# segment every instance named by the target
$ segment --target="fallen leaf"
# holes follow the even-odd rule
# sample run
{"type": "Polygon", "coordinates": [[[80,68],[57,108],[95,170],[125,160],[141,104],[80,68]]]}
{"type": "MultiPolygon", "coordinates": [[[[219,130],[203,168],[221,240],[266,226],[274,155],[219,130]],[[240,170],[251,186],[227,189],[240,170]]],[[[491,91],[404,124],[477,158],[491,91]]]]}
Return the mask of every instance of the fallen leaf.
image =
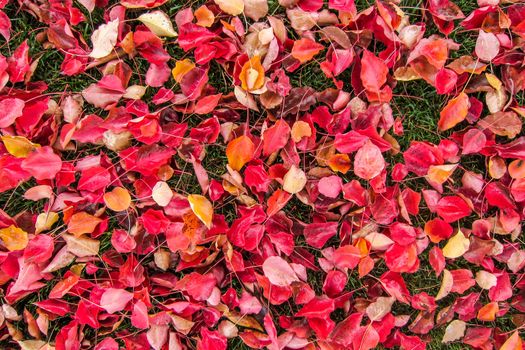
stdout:
{"type": "Polygon", "coordinates": [[[5,246],[9,251],[22,250],[27,246],[29,241],[27,232],[13,225],[8,226],[8,227],[0,229],[0,238],[5,246]]]}
{"type": "Polygon", "coordinates": [[[285,260],[280,257],[276,256],[271,256],[266,259],[263,264],[262,267],[265,275],[270,281],[273,285],[284,287],[289,286],[290,284],[299,280],[296,274],[292,268],[285,260]]]}
{"type": "Polygon", "coordinates": [[[167,206],[170,202],[174,195],[173,192],[169,186],[165,181],[158,181],[155,185],[152,190],[152,197],[155,202],[160,206],[163,207],[167,206]]]}
{"type": "Polygon", "coordinates": [[[466,328],[466,324],[464,321],[460,320],[454,320],[446,327],[444,335],[442,339],[442,343],[447,343],[459,340],[460,339],[465,335],[466,328]]]}
{"type": "Polygon", "coordinates": [[[50,230],[53,225],[59,220],[59,216],[57,213],[53,212],[46,212],[38,215],[35,224],[35,233],[40,233],[44,231],[50,230]]]}
{"type": "Polygon", "coordinates": [[[25,158],[36,148],[41,146],[33,143],[26,138],[22,136],[15,136],[5,135],[1,136],[1,140],[9,153],[18,158],[25,158]]]}
{"type": "Polygon", "coordinates": [[[173,27],[173,25],[170,19],[163,11],[158,10],[152,12],[141,14],[137,19],[145,25],[155,34],[161,37],[176,37],[177,35],[173,27]]]}
{"type": "Polygon", "coordinates": [[[105,193],[103,197],[105,203],[108,208],[114,211],[118,212],[127,210],[131,204],[131,197],[127,189],[120,187],[116,187],[111,191],[105,193]]]}
{"type": "Polygon", "coordinates": [[[190,206],[193,212],[199,219],[208,229],[211,228],[212,221],[213,217],[213,206],[211,202],[205,197],[201,195],[191,194],[187,196],[190,206]]]}
{"type": "Polygon", "coordinates": [[[102,221],[100,218],[96,217],[85,212],[79,212],[74,214],[73,214],[69,220],[67,227],[68,231],[75,236],[80,236],[84,234],[88,234],[93,232],[98,224],[102,221]]]}
{"type": "Polygon", "coordinates": [[[443,247],[443,254],[446,258],[453,259],[458,258],[464,255],[468,250],[470,246],[470,240],[467,238],[465,236],[459,229],[458,232],[448,240],[447,244],[443,247]]]}
{"type": "Polygon", "coordinates": [[[110,314],[116,313],[116,312],[124,310],[126,306],[133,298],[133,294],[123,289],[113,288],[108,288],[102,293],[100,301],[100,306],[110,314]]]}
{"type": "Polygon", "coordinates": [[[78,257],[83,257],[94,256],[98,255],[100,247],[100,241],[86,237],[87,236],[74,237],[76,236],[66,234],[62,234],[62,236],[66,242],[68,252],[78,257]]]}
{"type": "Polygon", "coordinates": [[[515,331],[505,342],[500,348],[499,350],[521,350],[523,347],[523,343],[518,331],[515,331]]]}
{"type": "Polygon", "coordinates": [[[444,131],[454,127],[461,122],[467,117],[468,111],[470,107],[470,102],[467,94],[462,91],[459,95],[449,101],[445,107],[441,110],[440,114],[440,118],[438,122],[438,127],[440,131],[444,131]]]}
{"type": "Polygon", "coordinates": [[[107,23],[101,25],[92,33],[91,40],[93,44],[93,49],[89,55],[91,57],[97,59],[105,57],[112,53],[117,42],[118,35],[119,19],[117,18],[107,23]]]}
{"type": "Polygon", "coordinates": [[[214,1],[219,7],[222,11],[228,14],[233,16],[237,16],[241,14],[244,10],[244,1],[242,0],[214,0],[214,1]]]}
{"type": "Polygon", "coordinates": [[[239,78],[241,82],[241,86],[243,90],[250,92],[262,88],[264,84],[265,80],[265,72],[260,60],[260,56],[256,56],[258,55],[252,57],[244,64],[240,73],[239,78]]]}
{"type": "Polygon", "coordinates": [[[362,179],[369,180],[377,176],[382,172],[385,167],[385,162],[380,149],[374,144],[369,140],[357,151],[354,160],[354,173],[362,179]]]}
{"type": "Polygon", "coordinates": [[[478,36],[475,47],[475,52],[479,59],[483,61],[489,62],[493,60],[498,54],[500,49],[500,43],[496,35],[490,32],[485,32],[484,30],[480,30],[478,36]]]}
{"type": "Polygon", "coordinates": [[[248,136],[243,135],[229,142],[226,148],[226,154],[228,161],[229,166],[234,170],[240,171],[245,164],[252,160],[255,151],[255,147],[252,141],[248,136]]]}
{"type": "Polygon", "coordinates": [[[306,62],[310,60],[315,56],[322,50],[324,49],[324,46],[308,38],[302,38],[294,42],[293,47],[291,53],[292,57],[293,57],[302,63],[306,62]]]}
{"type": "Polygon", "coordinates": [[[292,165],[283,178],[283,190],[289,193],[294,194],[299,192],[305,187],[307,180],[306,175],[303,170],[299,169],[296,165],[292,165]]]}

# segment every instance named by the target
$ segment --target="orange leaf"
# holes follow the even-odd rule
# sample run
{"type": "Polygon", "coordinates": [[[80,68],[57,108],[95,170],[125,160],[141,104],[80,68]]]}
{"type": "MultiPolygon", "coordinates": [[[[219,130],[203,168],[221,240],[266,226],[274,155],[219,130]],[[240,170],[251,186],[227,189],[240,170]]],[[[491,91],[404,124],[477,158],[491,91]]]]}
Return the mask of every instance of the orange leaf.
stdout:
{"type": "Polygon", "coordinates": [[[477,318],[482,321],[494,321],[496,317],[496,313],[499,312],[499,306],[497,302],[492,302],[485,305],[478,310],[477,318]]]}
{"type": "Polygon", "coordinates": [[[193,69],[195,65],[192,61],[188,59],[184,59],[176,62],[175,66],[172,71],[172,74],[175,80],[179,83],[182,81],[183,76],[193,69]]]}
{"type": "Polygon", "coordinates": [[[525,178],[525,161],[520,159],[515,159],[509,164],[508,169],[509,175],[514,179],[520,179],[525,178]]]}
{"type": "Polygon", "coordinates": [[[350,157],[346,154],[337,154],[333,155],[328,159],[327,164],[333,171],[337,171],[342,173],[344,174],[350,170],[351,166],[350,157]]]}
{"type": "Polygon", "coordinates": [[[117,212],[127,210],[131,203],[131,198],[129,193],[127,189],[120,187],[115,187],[112,191],[104,194],[103,198],[105,203],[108,208],[112,210],[117,212]]]}
{"type": "Polygon", "coordinates": [[[95,229],[98,224],[102,221],[101,219],[89,214],[85,212],[79,212],[72,215],[68,223],[68,232],[78,237],[84,234],[92,233],[95,229]]]}
{"type": "Polygon", "coordinates": [[[190,194],[187,198],[190,204],[192,210],[195,215],[205,224],[208,229],[211,227],[213,216],[213,206],[211,202],[205,197],[201,195],[190,194]]]}
{"type": "Polygon", "coordinates": [[[215,16],[212,11],[209,10],[207,6],[203,5],[197,9],[194,13],[195,18],[197,19],[197,23],[196,24],[203,27],[209,27],[214,24],[215,16]]]}
{"type": "Polygon", "coordinates": [[[310,60],[321,51],[324,47],[323,45],[319,44],[312,40],[307,38],[303,38],[295,41],[291,53],[291,55],[302,63],[306,62],[310,60]]]}
{"type": "Polygon", "coordinates": [[[244,165],[252,159],[255,151],[255,147],[252,141],[248,136],[243,135],[229,142],[226,149],[226,153],[228,161],[229,166],[233,169],[237,171],[241,170],[244,165]]]}
{"type": "Polygon", "coordinates": [[[431,184],[443,184],[452,175],[456,168],[457,168],[458,164],[445,164],[443,165],[434,165],[430,166],[427,174],[427,178],[431,184]]]}
{"type": "Polygon", "coordinates": [[[241,87],[245,90],[250,92],[259,89],[263,87],[265,80],[264,69],[260,61],[260,56],[255,56],[251,58],[243,65],[239,78],[241,82],[241,87]]]}
{"type": "Polygon", "coordinates": [[[506,341],[501,347],[499,350],[522,350],[523,345],[522,344],[522,340],[519,336],[519,332],[515,331],[506,341]]]}
{"type": "Polygon", "coordinates": [[[449,129],[453,127],[464,120],[468,113],[470,106],[470,102],[468,98],[468,95],[463,92],[461,92],[458,96],[449,101],[447,105],[443,109],[440,114],[440,119],[438,123],[438,127],[440,131],[444,131],[449,129]]]}
{"type": "Polygon", "coordinates": [[[28,243],[28,234],[23,230],[13,225],[6,228],[0,229],[0,237],[6,247],[9,251],[21,250],[25,248],[28,243]]]}
{"type": "Polygon", "coordinates": [[[312,131],[310,126],[307,122],[301,121],[297,121],[293,124],[291,132],[291,136],[294,142],[300,142],[303,137],[309,137],[312,135],[312,131]]]}

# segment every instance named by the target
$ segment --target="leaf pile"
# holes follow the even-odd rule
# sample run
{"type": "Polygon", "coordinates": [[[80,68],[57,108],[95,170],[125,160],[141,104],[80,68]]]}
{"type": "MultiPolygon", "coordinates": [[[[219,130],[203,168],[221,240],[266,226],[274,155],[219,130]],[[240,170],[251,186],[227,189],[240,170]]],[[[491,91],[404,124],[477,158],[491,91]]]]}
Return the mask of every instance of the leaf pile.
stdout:
{"type": "Polygon", "coordinates": [[[74,350],[87,349],[221,350],[238,347],[275,350],[366,350],[378,347],[423,350],[431,343],[460,343],[476,349],[521,350],[525,319],[525,246],[521,229],[525,213],[525,137],[523,133],[525,74],[525,6],[521,1],[477,0],[478,7],[466,14],[451,0],[418,1],[419,10],[400,1],[379,0],[358,10],[353,0],[215,0],[185,3],[163,0],[78,0],[0,1],[0,34],[7,42],[33,35],[0,57],[0,189],[5,210],[0,212],[0,283],[3,295],[0,319],[3,348],[74,350]],[[444,97],[436,123],[440,142],[420,139],[403,146],[405,118],[392,107],[400,87],[415,84],[418,79],[444,97]],[[64,88],[55,90],[34,73],[52,56],[59,68],[64,88]],[[14,33],[16,15],[32,17],[36,28],[30,33],[14,33]],[[301,72],[313,68],[319,85],[301,81],[301,72]],[[470,46],[454,39],[457,32],[468,32],[476,41],[470,46]],[[413,285],[416,275],[426,274],[425,285],[413,285]],[[89,79],[89,83],[78,88],[78,77],[89,79]]]}

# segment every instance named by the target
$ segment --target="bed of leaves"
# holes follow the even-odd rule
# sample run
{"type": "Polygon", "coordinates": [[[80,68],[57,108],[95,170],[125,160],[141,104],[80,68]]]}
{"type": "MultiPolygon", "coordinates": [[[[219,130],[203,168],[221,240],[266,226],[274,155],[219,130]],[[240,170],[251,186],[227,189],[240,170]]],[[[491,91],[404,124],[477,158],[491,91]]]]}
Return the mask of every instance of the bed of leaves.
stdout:
{"type": "Polygon", "coordinates": [[[525,137],[523,132],[525,75],[525,5],[518,0],[468,0],[459,5],[447,0],[404,1],[304,0],[215,0],[192,2],[157,0],[1,0],[0,5],[0,153],[0,338],[2,347],[30,350],[199,349],[339,350],[455,348],[521,350],[525,319],[525,246],[521,229],[525,213],[525,137]],[[414,100],[431,108],[422,113],[414,100]],[[428,91],[413,97],[410,91],[428,91]]]}

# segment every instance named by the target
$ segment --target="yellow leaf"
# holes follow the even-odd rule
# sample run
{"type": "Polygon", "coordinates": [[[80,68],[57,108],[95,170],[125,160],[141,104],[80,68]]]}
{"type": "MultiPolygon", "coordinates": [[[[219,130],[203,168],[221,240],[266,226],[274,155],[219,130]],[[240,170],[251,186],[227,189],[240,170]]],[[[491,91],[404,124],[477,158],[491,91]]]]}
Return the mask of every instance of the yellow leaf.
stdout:
{"type": "Polygon", "coordinates": [[[38,215],[35,225],[35,233],[39,234],[38,233],[49,230],[58,220],[59,219],[59,215],[57,213],[53,212],[48,212],[46,213],[42,213],[38,215]]]}
{"type": "Polygon", "coordinates": [[[187,197],[190,204],[191,208],[193,212],[204,224],[209,229],[211,225],[213,217],[213,205],[205,196],[192,194],[187,197]]]}
{"type": "Polygon", "coordinates": [[[226,149],[226,155],[228,159],[229,166],[233,169],[237,171],[241,170],[244,165],[252,159],[255,151],[255,147],[252,141],[248,136],[243,135],[229,142],[226,149]]]}
{"type": "Polygon", "coordinates": [[[9,251],[21,250],[25,248],[28,243],[28,234],[23,230],[13,225],[6,228],[0,229],[0,237],[6,247],[9,251]]]}
{"type": "Polygon", "coordinates": [[[450,292],[453,286],[453,277],[450,271],[445,269],[444,271],[443,269],[443,278],[441,286],[435,298],[436,301],[441,299],[447,296],[450,292]]]}
{"type": "Polygon", "coordinates": [[[115,187],[112,191],[104,194],[103,198],[105,203],[108,208],[112,210],[117,212],[127,210],[131,203],[131,197],[127,189],[120,187],[115,187]]]}
{"type": "Polygon", "coordinates": [[[497,90],[500,90],[502,83],[496,76],[490,73],[485,73],[485,76],[487,80],[492,87],[497,90]]]}
{"type": "Polygon", "coordinates": [[[470,241],[459,229],[457,234],[451,237],[443,249],[443,253],[444,257],[452,259],[460,257],[468,251],[470,245],[470,241]]]}
{"type": "Polygon", "coordinates": [[[244,9],[244,1],[242,0],[214,0],[214,1],[219,7],[222,11],[230,15],[235,16],[236,16],[242,13],[244,9]]]}
{"type": "Polygon", "coordinates": [[[173,78],[179,83],[182,81],[183,76],[193,69],[195,65],[192,61],[188,59],[184,59],[176,62],[175,66],[172,71],[173,78]]]}
{"type": "Polygon", "coordinates": [[[1,137],[1,138],[7,151],[12,155],[18,158],[25,158],[36,148],[41,146],[39,144],[35,144],[30,141],[26,138],[21,136],[15,136],[5,135],[1,137]]]}
{"type": "Polygon", "coordinates": [[[145,13],[136,18],[149,28],[152,32],[158,36],[163,37],[176,37],[177,35],[173,27],[173,25],[170,19],[164,12],[159,10],[148,13],[145,13]]]}
{"type": "Polygon", "coordinates": [[[254,329],[261,331],[265,331],[264,330],[258,321],[254,318],[250,316],[246,315],[242,315],[234,311],[228,311],[223,314],[228,318],[228,320],[237,326],[254,329]]]}

